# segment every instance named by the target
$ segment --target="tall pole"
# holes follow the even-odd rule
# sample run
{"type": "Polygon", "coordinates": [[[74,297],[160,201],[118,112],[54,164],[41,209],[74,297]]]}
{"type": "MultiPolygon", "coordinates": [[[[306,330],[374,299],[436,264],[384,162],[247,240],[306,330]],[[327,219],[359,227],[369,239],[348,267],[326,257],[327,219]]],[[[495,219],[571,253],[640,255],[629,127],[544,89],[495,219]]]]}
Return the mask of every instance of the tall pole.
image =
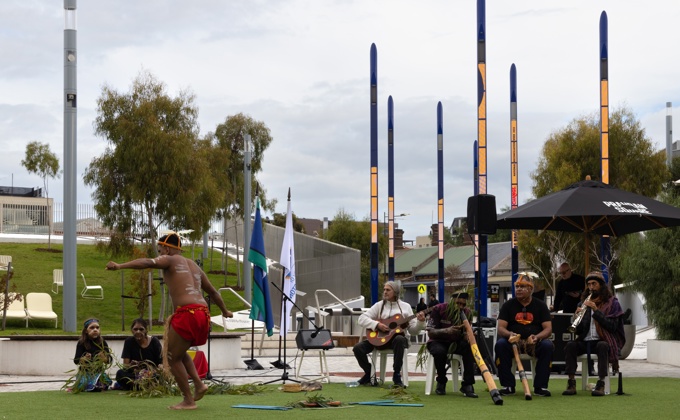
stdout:
{"type": "Polygon", "coordinates": [[[245,134],[244,137],[244,226],[243,230],[244,236],[243,268],[244,280],[244,297],[248,302],[252,302],[252,286],[251,263],[246,259],[250,248],[251,233],[251,152],[251,138],[250,134],[245,134]]]}
{"type": "MultiPolygon", "coordinates": [[[[511,136],[510,136],[511,150],[511,209],[518,208],[518,146],[517,123],[517,91],[516,68],[515,64],[513,63],[510,70],[510,128],[511,136]]],[[[513,229],[511,233],[511,282],[512,296],[515,297],[515,292],[514,285],[517,279],[519,266],[518,257],[518,229],[513,229]]]]}
{"type": "MultiPolygon", "coordinates": [[[[486,35],[485,10],[485,0],[477,0],[477,40],[478,74],[477,82],[478,88],[478,149],[477,147],[479,169],[478,176],[478,194],[487,194],[487,140],[486,85],[486,50],[485,39],[486,35]]],[[[479,264],[480,281],[479,288],[480,305],[479,312],[479,316],[487,316],[487,279],[488,275],[487,270],[487,235],[477,235],[479,254],[478,260],[479,264]]]]}
{"type": "MultiPolygon", "coordinates": [[[[599,26],[600,38],[600,127],[601,151],[601,177],[603,183],[609,184],[609,97],[608,74],[608,21],[606,12],[602,11],[600,18],[599,26]]],[[[602,271],[606,282],[609,281],[608,267],[610,259],[610,241],[608,235],[603,235],[601,241],[602,271]]],[[[589,255],[586,253],[586,276],[589,269],[589,255]]]]}
{"type": "Polygon", "coordinates": [[[64,41],[64,177],[63,262],[63,329],[67,332],[76,332],[77,316],[76,282],[77,278],[76,218],[77,202],[77,63],[77,27],[76,0],[64,0],[65,18],[64,41]]]}
{"type": "Polygon", "coordinates": [[[445,289],[444,250],[444,193],[443,170],[443,110],[441,102],[438,102],[437,107],[437,157],[438,179],[438,202],[437,206],[438,210],[438,294],[440,303],[445,301],[445,289]]]}
{"type": "Polygon", "coordinates": [[[667,161],[667,165],[670,169],[672,165],[673,156],[672,149],[672,102],[666,102],[666,141],[667,161]]]}
{"type": "Polygon", "coordinates": [[[370,186],[371,226],[371,264],[370,273],[371,299],[372,305],[378,301],[378,273],[379,263],[378,230],[378,155],[377,110],[377,50],[375,44],[373,43],[370,50],[370,163],[371,167],[370,172],[370,186]]]}
{"type": "Polygon", "coordinates": [[[390,95],[388,99],[388,281],[394,281],[395,262],[394,259],[394,220],[395,216],[394,211],[394,108],[392,96],[390,95]]]}

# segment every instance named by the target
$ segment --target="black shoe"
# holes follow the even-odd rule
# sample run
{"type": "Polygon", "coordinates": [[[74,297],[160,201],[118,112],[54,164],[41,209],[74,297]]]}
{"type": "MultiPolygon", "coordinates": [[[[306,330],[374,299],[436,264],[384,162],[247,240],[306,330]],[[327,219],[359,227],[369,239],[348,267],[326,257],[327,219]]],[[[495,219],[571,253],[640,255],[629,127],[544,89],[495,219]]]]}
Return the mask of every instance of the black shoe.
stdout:
{"type": "Polygon", "coordinates": [[[438,395],[446,395],[446,383],[444,382],[445,383],[438,382],[437,385],[435,392],[438,395]]]}
{"type": "Polygon", "coordinates": [[[550,397],[551,396],[551,392],[546,388],[537,388],[539,389],[534,389],[534,394],[540,396],[546,397],[550,397]]]}
{"type": "Polygon", "coordinates": [[[515,394],[515,387],[504,387],[500,389],[499,392],[502,396],[513,395],[515,394]]]}
{"type": "Polygon", "coordinates": [[[472,398],[478,398],[478,396],[474,391],[474,389],[472,385],[466,385],[461,388],[461,391],[465,397],[472,398]]]}
{"type": "Polygon", "coordinates": [[[595,388],[591,393],[592,396],[604,396],[605,394],[605,384],[603,380],[598,380],[595,388]]]}
{"type": "Polygon", "coordinates": [[[366,373],[358,380],[358,384],[361,385],[366,385],[371,383],[371,375],[370,373],[366,373]]]}
{"type": "Polygon", "coordinates": [[[402,383],[401,375],[398,373],[394,373],[393,378],[393,387],[398,387],[405,388],[405,386],[403,382],[402,383]]]}

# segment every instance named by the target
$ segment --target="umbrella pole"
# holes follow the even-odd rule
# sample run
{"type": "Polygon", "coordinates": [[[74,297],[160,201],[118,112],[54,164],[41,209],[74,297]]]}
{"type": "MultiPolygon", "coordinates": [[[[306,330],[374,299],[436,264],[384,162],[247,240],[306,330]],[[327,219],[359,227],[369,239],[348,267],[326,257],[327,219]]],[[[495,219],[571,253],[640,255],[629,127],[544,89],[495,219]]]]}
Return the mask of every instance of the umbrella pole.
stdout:
{"type": "Polygon", "coordinates": [[[584,275],[586,275],[590,272],[589,267],[589,249],[588,232],[586,231],[584,232],[585,244],[585,270],[584,275]]]}

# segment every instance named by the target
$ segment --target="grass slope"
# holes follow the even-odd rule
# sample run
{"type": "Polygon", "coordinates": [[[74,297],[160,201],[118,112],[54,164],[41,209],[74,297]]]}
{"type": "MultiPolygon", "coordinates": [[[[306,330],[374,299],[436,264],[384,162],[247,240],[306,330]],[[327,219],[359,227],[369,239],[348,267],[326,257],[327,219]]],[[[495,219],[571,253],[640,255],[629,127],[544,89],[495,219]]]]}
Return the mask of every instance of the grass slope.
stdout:
{"type": "MultiPolygon", "coordinates": [[[[122,304],[121,294],[131,295],[131,287],[128,283],[133,270],[106,271],[105,266],[110,258],[96,249],[94,245],[77,245],[77,277],[76,281],[77,303],[77,323],[79,336],[81,322],[93,316],[101,320],[102,334],[117,334],[129,332],[130,322],[141,314],[136,308],[138,299],[125,299],[122,304]],[[84,286],[80,273],[84,274],[89,285],[101,285],[104,290],[104,300],[83,299],[80,294],[84,286]],[[125,279],[125,292],[121,293],[121,276],[125,279]],[[125,327],[122,324],[122,308],[124,304],[125,327]]],[[[52,298],[53,310],[59,316],[58,328],[50,321],[30,321],[27,329],[23,321],[7,320],[5,331],[0,331],[0,335],[65,334],[62,329],[63,313],[63,288],[59,288],[59,294],[52,293],[52,269],[63,267],[63,252],[46,252],[38,250],[48,248],[46,244],[0,243],[0,255],[11,255],[14,275],[10,283],[10,290],[15,290],[23,295],[33,292],[47,292],[52,298]]],[[[225,287],[235,287],[237,280],[236,276],[229,274],[226,280],[224,274],[207,274],[215,288],[225,287]]],[[[220,253],[214,252],[205,261],[204,268],[208,273],[211,269],[222,270],[220,253]]],[[[223,299],[230,310],[244,309],[243,303],[230,293],[223,293],[223,299]]],[[[154,281],[157,292],[153,299],[153,318],[158,319],[161,302],[159,282],[154,281]]],[[[236,262],[231,260],[227,262],[230,274],[236,270],[236,262]]],[[[163,326],[154,326],[152,330],[154,334],[163,332],[163,326]]],[[[52,250],[63,250],[62,244],[52,244],[52,250]]],[[[221,311],[212,304],[212,315],[218,315],[221,311]]],[[[187,257],[191,257],[191,251],[183,253],[187,257]]],[[[148,318],[148,310],[145,310],[143,316],[148,318]]]]}

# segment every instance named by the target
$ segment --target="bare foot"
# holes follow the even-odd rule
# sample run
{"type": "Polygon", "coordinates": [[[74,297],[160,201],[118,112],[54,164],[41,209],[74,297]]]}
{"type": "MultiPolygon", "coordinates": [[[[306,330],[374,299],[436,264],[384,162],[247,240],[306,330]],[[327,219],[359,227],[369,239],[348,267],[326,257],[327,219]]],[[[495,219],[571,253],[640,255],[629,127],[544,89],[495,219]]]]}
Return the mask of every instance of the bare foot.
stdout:
{"type": "Polygon", "coordinates": [[[194,401],[198,401],[203,398],[208,389],[208,385],[202,384],[202,387],[196,386],[194,394],[194,401]]]}
{"type": "Polygon", "coordinates": [[[183,401],[173,406],[169,406],[168,409],[175,410],[192,410],[197,409],[197,408],[196,404],[192,404],[185,402],[187,401],[183,401]]]}

